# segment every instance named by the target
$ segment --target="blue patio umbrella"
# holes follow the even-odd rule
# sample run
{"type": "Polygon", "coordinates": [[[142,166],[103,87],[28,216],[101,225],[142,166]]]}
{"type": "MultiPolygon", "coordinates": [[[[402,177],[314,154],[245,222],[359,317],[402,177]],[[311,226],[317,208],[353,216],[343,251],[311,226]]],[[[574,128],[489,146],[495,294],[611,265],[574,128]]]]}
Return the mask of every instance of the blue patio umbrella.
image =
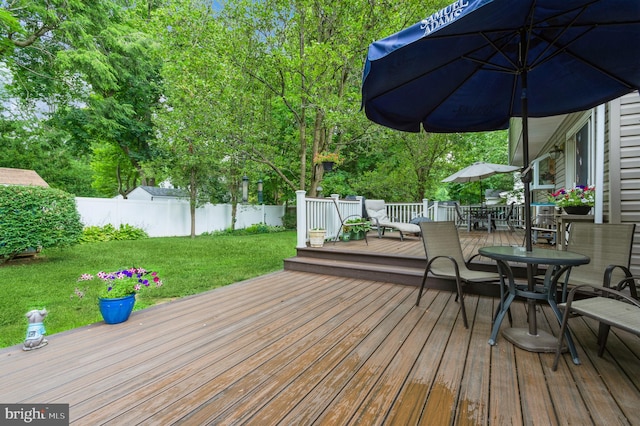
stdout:
{"type": "Polygon", "coordinates": [[[640,0],[459,0],[414,25],[370,45],[364,69],[362,86],[363,106],[368,119],[385,126],[404,131],[418,132],[422,128],[429,132],[471,132],[507,129],[511,117],[523,117],[523,180],[525,187],[525,210],[527,227],[526,250],[532,250],[529,184],[531,180],[528,147],[528,117],[543,117],[585,110],[640,88],[640,0]]]}

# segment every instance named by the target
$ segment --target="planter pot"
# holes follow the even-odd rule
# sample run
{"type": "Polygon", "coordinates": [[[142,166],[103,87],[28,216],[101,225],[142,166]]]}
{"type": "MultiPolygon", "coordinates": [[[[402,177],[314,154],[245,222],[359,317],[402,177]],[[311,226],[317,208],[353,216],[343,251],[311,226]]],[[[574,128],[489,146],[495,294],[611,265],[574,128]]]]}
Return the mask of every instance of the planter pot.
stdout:
{"type": "Polygon", "coordinates": [[[360,240],[364,239],[365,233],[364,229],[360,231],[351,231],[350,234],[351,240],[360,240]]]}
{"type": "Polygon", "coordinates": [[[351,233],[349,232],[344,232],[341,237],[342,241],[347,242],[351,240],[351,233]]]}
{"type": "Polygon", "coordinates": [[[566,213],[569,214],[585,215],[589,213],[590,212],[592,207],[590,206],[565,206],[563,208],[566,213]]]}
{"type": "Polygon", "coordinates": [[[323,169],[326,171],[331,171],[333,170],[334,162],[326,161],[324,162],[322,162],[323,169]]]}
{"type": "Polygon", "coordinates": [[[106,324],[116,324],[127,321],[133,309],[135,302],[135,294],[134,294],[120,298],[100,298],[99,303],[100,311],[106,324]]]}
{"type": "Polygon", "coordinates": [[[310,230],[309,232],[310,244],[311,247],[323,247],[324,244],[326,231],[324,230],[310,230]]]}

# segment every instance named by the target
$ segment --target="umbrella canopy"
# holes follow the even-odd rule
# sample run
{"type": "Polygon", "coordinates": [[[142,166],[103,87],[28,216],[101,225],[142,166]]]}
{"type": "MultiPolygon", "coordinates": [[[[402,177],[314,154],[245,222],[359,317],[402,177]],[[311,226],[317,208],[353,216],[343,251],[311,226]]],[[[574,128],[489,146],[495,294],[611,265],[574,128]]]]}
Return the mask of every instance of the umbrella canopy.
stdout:
{"type": "MultiPolygon", "coordinates": [[[[498,173],[506,173],[515,171],[520,169],[516,166],[498,164],[482,162],[476,162],[471,165],[464,168],[442,180],[442,182],[454,182],[461,183],[479,181],[498,173]]],[[[480,183],[480,202],[483,202],[482,183],[480,183]]]]}
{"type": "Polygon", "coordinates": [[[528,117],[542,117],[579,111],[593,107],[640,88],[640,2],[633,0],[459,0],[409,28],[370,45],[363,75],[362,93],[365,112],[370,120],[398,130],[418,132],[421,126],[428,132],[469,132],[507,129],[510,117],[523,117],[523,155],[527,234],[526,249],[531,251],[530,220],[530,173],[528,147],[528,117]]]}
{"type": "Polygon", "coordinates": [[[442,182],[454,182],[461,183],[478,181],[499,173],[506,173],[515,171],[519,169],[519,167],[515,166],[506,165],[482,162],[476,162],[471,165],[464,168],[442,180],[442,182]]]}

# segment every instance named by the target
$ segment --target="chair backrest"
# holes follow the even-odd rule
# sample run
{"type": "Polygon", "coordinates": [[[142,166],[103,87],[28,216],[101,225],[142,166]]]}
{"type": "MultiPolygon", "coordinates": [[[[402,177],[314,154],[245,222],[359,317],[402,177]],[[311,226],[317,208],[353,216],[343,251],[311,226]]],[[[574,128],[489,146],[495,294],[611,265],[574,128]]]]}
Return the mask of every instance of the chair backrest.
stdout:
{"type": "Polygon", "coordinates": [[[510,203],[505,216],[505,219],[508,220],[512,219],[514,217],[515,211],[516,202],[515,201],[511,203],[510,203]]]}
{"type": "MultiPolygon", "coordinates": [[[[602,285],[605,269],[610,265],[621,265],[629,268],[635,229],[635,224],[597,224],[582,222],[573,222],[570,227],[569,238],[566,250],[583,254],[590,257],[590,263],[572,268],[569,282],[577,284],[581,282],[597,285],[602,285]]],[[[618,267],[612,277],[610,285],[614,286],[626,276],[618,267]]]]}
{"type": "Polygon", "coordinates": [[[365,202],[365,207],[368,218],[376,219],[380,222],[389,222],[390,220],[387,214],[386,204],[384,200],[368,199],[365,202]]]}
{"type": "MultiPolygon", "coordinates": [[[[422,236],[427,262],[431,259],[438,256],[451,256],[458,264],[460,270],[466,269],[466,265],[461,246],[458,231],[454,221],[440,221],[438,222],[420,222],[422,236]]],[[[447,259],[438,259],[432,262],[431,269],[432,273],[439,275],[455,275],[455,271],[452,262],[447,259]]]]}
{"type": "Polygon", "coordinates": [[[458,202],[454,202],[455,210],[459,220],[462,221],[466,221],[466,219],[463,214],[461,210],[460,204],[458,202]]]}

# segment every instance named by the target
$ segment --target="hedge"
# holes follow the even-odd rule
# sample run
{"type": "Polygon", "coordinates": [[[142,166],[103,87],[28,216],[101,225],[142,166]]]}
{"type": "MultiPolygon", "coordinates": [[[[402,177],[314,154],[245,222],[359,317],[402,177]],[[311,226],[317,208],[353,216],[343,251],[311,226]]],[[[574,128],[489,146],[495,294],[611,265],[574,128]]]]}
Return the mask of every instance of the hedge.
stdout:
{"type": "Polygon", "coordinates": [[[0,259],[9,260],[26,251],[45,248],[70,246],[79,242],[83,228],[76,206],[74,196],[63,191],[50,188],[31,186],[0,186],[0,259]]]}

